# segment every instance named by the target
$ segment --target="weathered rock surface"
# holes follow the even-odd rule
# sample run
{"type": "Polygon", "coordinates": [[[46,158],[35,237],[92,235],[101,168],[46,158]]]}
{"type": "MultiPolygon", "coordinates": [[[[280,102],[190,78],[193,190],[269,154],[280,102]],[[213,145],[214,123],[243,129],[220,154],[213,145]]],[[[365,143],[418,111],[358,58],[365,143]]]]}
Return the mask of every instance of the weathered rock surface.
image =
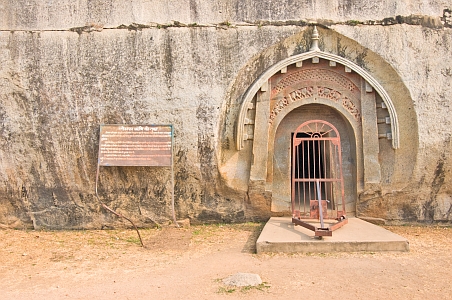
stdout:
{"type": "Polygon", "coordinates": [[[210,1],[196,0],[158,1],[160,0],[126,2],[110,0],[104,1],[94,1],[84,0],[75,2],[67,0],[48,2],[34,1],[2,1],[0,8],[1,15],[6,16],[0,20],[2,29],[15,30],[57,30],[73,28],[79,28],[92,25],[108,28],[117,27],[123,25],[142,24],[138,27],[154,24],[170,24],[176,21],[182,25],[232,23],[274,22],[283,21],[312,20],[327,20],[333,22],[348,22],[352,25],[361,22],[380,20],[386,19],[385,24],[396,24],[402,21],[402,17],[396,18],[396,16],[424,15],[439,19],[445,9],[450,11],[451,3],[446,0],[427,1],[417,0],[406,1],[388,0],[377,3],[371,0],[358,1],[342,0],[324,1],[320,0],[310,1],[262,0],[258,3],[253,1],[229,0],[210,1]]]}
{"type": "MultiPolygon", "coordinates": [[[[174,155],[176,215],[179,219],[188,218],[193,222],[234,222],[266,219],[271,213],[268,208],[269,192],[262,193],[259,201],[253,202],[254,189],[249,192],[249,173],[252,153],[246,149],[239,153],[234,148],[234,128],[242,96],[250,85],[270,66],[283,59],[309,50],[311,32],[307,22],[326,24],[320,30],[322,50],[347,58],[372,74],[393,97],[401,122],[401,136],[405,142],[397,151],[389,148],[381,156],[382,180],[374,190],[361,191],[356,209],[364,216],[415,221],[452,221],[451,94],[452,63],[450,57],[452,43],[450,23],[451,1],[384,1],[344,1],[317,1],[261,1],[259,7],[244,1],[136,1],[131,5],[116,1],[1,1],[0,7],[0,67],[0,224],[10,227],[61,228],[93,228],[128,225],[103,210],[94,195],[99,124],[173,124],[175,129],[175,150],[174,155]]],[[[171,202],[170,169],[155,167],[101,167],[99,193],[102,200],[115,209],[129,216],[142,227],[171,220],[171,202]]]]}

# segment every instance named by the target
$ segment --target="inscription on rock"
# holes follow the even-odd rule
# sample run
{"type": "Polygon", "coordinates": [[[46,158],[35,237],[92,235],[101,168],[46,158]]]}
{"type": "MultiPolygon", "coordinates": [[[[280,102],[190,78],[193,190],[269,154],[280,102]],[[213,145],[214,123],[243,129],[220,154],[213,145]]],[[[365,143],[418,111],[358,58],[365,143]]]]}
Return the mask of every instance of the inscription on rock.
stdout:
{"type": "Polygon", "coordinates": [[[172,125],[101,125],[100,129],[99,152],[99,166],[171,166],[172,162],[172,125]]]}

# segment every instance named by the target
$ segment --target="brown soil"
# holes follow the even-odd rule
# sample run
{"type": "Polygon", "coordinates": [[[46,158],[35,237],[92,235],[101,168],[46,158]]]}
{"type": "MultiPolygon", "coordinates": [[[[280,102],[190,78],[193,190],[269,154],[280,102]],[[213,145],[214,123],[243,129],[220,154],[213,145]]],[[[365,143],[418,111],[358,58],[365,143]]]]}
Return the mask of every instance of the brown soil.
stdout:
{"type": "Polygon", "coordinates": [[[40,231],[0,230],[0,299],[264,299],[334,299],[452,299],[452,227],[393,226],[386,228],[409,239],[411,251],[407,253],[350,253],[328,254],[273,254],[255,255],[255,242],[263,224],[248,223],[235,225],[192,226],[188,228],[170,228],[141,230],[146,249],[140,248],[136,233],[132,230],[67,231],[50,232],[40,231]],[[258,273],[265,283],[255,288],[235,288],[222,285],[221,279],[238,272],[258,273]]]}

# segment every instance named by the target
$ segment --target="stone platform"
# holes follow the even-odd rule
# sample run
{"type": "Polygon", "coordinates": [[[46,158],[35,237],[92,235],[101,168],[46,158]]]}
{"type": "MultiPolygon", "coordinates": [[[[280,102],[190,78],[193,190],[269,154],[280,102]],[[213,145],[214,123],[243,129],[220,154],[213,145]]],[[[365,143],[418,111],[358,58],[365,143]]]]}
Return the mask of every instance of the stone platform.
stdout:
{"type": "Polygon", "coordinates": [[[314,232],[303,227],[292,225],[290,217],[272,217],[267,223],[261,233],[256,243],[257,253],[274,252],[294,253],[297,252],[310,253],[347,252],[353,252],[364,251],[368,252],[391,251],[409,251],[409,244],[408,240],[381,227],[367,222],[357,218],[349,218],[347,224],[333,232],[333,236],[320,239],[314,237],[314,232]]]}

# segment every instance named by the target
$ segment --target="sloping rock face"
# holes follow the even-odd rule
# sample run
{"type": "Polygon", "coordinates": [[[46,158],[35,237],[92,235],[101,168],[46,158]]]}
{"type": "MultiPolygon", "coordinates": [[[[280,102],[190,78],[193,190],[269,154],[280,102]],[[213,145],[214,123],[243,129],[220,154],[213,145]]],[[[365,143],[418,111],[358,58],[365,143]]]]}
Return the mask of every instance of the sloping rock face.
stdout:
{"type": "Polygon", "coordinates": [[[391,95],[406,123],[400,124],[404,145],[394,151],[407,154],[379,158],[384,176],[372,189],[358,188],[357,214],[393,220],[426,221],[452,221],[451,94],[452,65],[450,58],[452,42],[450,1],[386,1],[380,4],[373,1],[326,1],[259,1],[259,5],[241,1],[135,1],[132,5],[113,1],[2,1],[0,7],[0,76],[0,225],[19,228],[96,228],[127,225],[103,209],[94,195],[100,124],[174,124],[174,166],[175,186],[171,187],[171,169],[155,167],[100,167],[99,196],[109,206],[145,227],[171,221],[171,196],[173,189],[177,219],[190,218],[193,223],[263,220],[271,215],[271,193],[263,186],[250,185],[248,176],[253,154],[248,150],[235,150],[235,129],[239,107],[245,90],[269,67],[283,59],[309,50],[311,24],[319,24],[321,49],[348,59],[374,75],[391,95]]]}

